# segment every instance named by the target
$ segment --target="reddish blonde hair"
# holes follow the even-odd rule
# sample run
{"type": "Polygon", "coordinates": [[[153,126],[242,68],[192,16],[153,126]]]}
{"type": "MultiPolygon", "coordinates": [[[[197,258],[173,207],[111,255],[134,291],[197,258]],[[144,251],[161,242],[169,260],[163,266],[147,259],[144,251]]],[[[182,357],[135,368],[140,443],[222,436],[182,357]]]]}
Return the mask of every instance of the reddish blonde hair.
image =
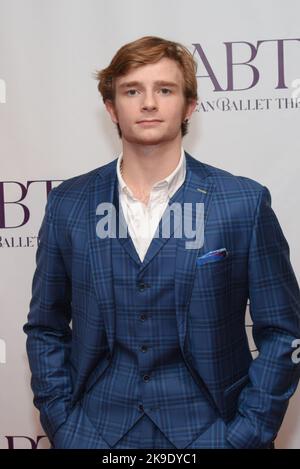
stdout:
{"type": "MultiPolygon", "coordinates": [[[[125,75],[132,69],[137,68],[146,64],[154,63],[165,57],[169,58],[177,62],[182,71],[184,83],[183,90],[186,102],[186,106],[190,102],[194,100],[198,101],[196,72],[197,70],[197,64],[189,50],[182,44],[154,36],[145,36],[132,42],[126,44],[121,47],[114,56],[107,68],[96,72],[95,77],[99,82],[97,87],[102,97],[104,104],[107,99],[114,102],[115,98],[115,79],[120,76],[125,75]]],[[[188,133],[188,122],[184,121],[181,126],[182,137],[188,133]]],[[[117,126],[120,139],[122,134],[118,123],[117,126]]]]}

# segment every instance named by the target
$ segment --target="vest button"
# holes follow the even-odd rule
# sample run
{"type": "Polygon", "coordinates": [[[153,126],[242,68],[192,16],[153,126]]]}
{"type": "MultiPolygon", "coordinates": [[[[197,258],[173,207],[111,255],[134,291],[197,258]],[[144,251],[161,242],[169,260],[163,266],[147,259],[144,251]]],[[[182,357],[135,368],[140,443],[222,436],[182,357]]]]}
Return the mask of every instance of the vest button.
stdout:
{"type": "Polygon", "coordinates": [[[143,378],[144,381],[147,382],[150,380],[150,376],[148,375],[144,375],[143,378]]]}
{"type": "Polygon", "coordinates": [[[145,345],[142,345],[140,348],[140,349],[142,352],[146,352],[148,349],[149,348],[145,345]]]}
{"type": "Polygon", "coordinates": [[[142,404],[139,404],[138,408],[140,412],[143,412],[144,410],[144,408],[142,404]]]}

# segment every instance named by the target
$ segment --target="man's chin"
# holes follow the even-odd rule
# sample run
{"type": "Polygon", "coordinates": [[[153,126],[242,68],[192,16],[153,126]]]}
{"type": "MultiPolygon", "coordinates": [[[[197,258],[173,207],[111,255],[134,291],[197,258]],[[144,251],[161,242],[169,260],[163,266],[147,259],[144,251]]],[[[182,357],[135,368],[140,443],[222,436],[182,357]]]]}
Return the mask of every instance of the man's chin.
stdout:
{"type": "Polygon", "coordinates": [[[154,145],[172,140],[175,138],[165,135],[159,134],[155,135],[154,133],[150,134],[145,132],[143,135],[136,135],[124,136],[124,138],[127,142],[135,144],[144,145],[154,145]]]}
{"type": "Polygon", "coordinates": [[[127,142],[134,144],[143,145],[156,145],[164,142],[166,139],[161,138],[163,137],[159,137],[153,138],[155,137],[149,138],[140,138],[136,137],[138,138],[126,138],[127,142]]]}

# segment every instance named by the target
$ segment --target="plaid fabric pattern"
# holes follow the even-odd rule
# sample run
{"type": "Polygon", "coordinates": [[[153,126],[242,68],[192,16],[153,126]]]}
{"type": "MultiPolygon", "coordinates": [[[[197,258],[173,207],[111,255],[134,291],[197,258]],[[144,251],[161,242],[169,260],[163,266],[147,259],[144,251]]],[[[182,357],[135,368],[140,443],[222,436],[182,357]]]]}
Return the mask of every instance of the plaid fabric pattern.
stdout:
{"type": "MultiPolygon", "coordinates": [[[[290,398],[295,391],[299,380],[299,365],[292,360],[293,340],[300,338],[300,304],[299,289],[289,256],[289,247],[272,207],[269,189],[253,180],[233,174],[200,162],[185,152],[187,165],[184,196],[184,202],[204,203],[205,226],[203,246],[199,249],[186,249],[186,235],[176,239],[176,255],[174,261],[174,305],[179,348],[191,375],[213,408],[218,410],[222,424],[217,423],[206,443],[214,448],[226,433],[226,442],[236,448],[268,448],[278,432],[290,398]],[[248,297],[250,301],[254,337],[259,353],[256,359],[252,361],[245,329],[245,311],[248,297]],[[228,255],[220,260],[196,264],[199,257],[223,248],[227,250],[228,255]]],[[[78,404],[85,395],[113,363],[116,332],[116,303],[112,262],[112,244],[110,238],[98,239],[95,228],[98,218],[96,211],[99,202],[113,202],[116,174],[116,159],[110,163],[83,175],[69,179],[51,191],[40,231],[30,309],[24,330],[27,335],[27,351],[32,374],[32,386],[35,404],[40,410],[42,424],[48,436],[59,445],[75,447],[91,427],[84,415],[77,416],[78,404]]],[[[97,447],[102,441],[99,433],[99,440],[91,438],[87,444],[97,447]]],[[[157,238],[153,244],[158,247],[162,240],[157,238]]],[[[190,216],[195,219],[194,207],[190,216]]]]}
{"type": "MultiPolygon", "coordinates": [[[[113,447],[141,416],[141,412],[145,412],[172,444],[179,448],[183,448],[189,444],[217,418],[218,412],[204,394],[201,385],[197,385],[184,360],[179,346],[175,310],[174,277],[177,239],[172,236],[161,239],[153,239],[145,259],[141,262],[131,238],[113,238],[111,247],[116,317],[116,330],[113,357],[109,368],[85,393],[82,404],[84,409],[104,439],[113,447]]],[[[184,186],[180,186],[169,202],[181,202],[184,198],[184,186]]],[[[118,207],[118,196],[115,190],[115,206],[118,207]]]]}

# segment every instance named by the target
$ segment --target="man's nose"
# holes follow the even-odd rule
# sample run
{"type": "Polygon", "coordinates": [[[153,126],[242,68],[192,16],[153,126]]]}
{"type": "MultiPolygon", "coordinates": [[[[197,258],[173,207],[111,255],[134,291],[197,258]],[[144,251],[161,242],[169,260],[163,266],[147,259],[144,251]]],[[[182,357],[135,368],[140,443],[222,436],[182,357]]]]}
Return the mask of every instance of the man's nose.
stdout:
{"type": "Polygon", "coordinates": [[[157,105],[156,99],[153,92],[148,92],[144,94],[144,98],[142,103],[143,109],[154,109],[158,106],[157,105]]]}

